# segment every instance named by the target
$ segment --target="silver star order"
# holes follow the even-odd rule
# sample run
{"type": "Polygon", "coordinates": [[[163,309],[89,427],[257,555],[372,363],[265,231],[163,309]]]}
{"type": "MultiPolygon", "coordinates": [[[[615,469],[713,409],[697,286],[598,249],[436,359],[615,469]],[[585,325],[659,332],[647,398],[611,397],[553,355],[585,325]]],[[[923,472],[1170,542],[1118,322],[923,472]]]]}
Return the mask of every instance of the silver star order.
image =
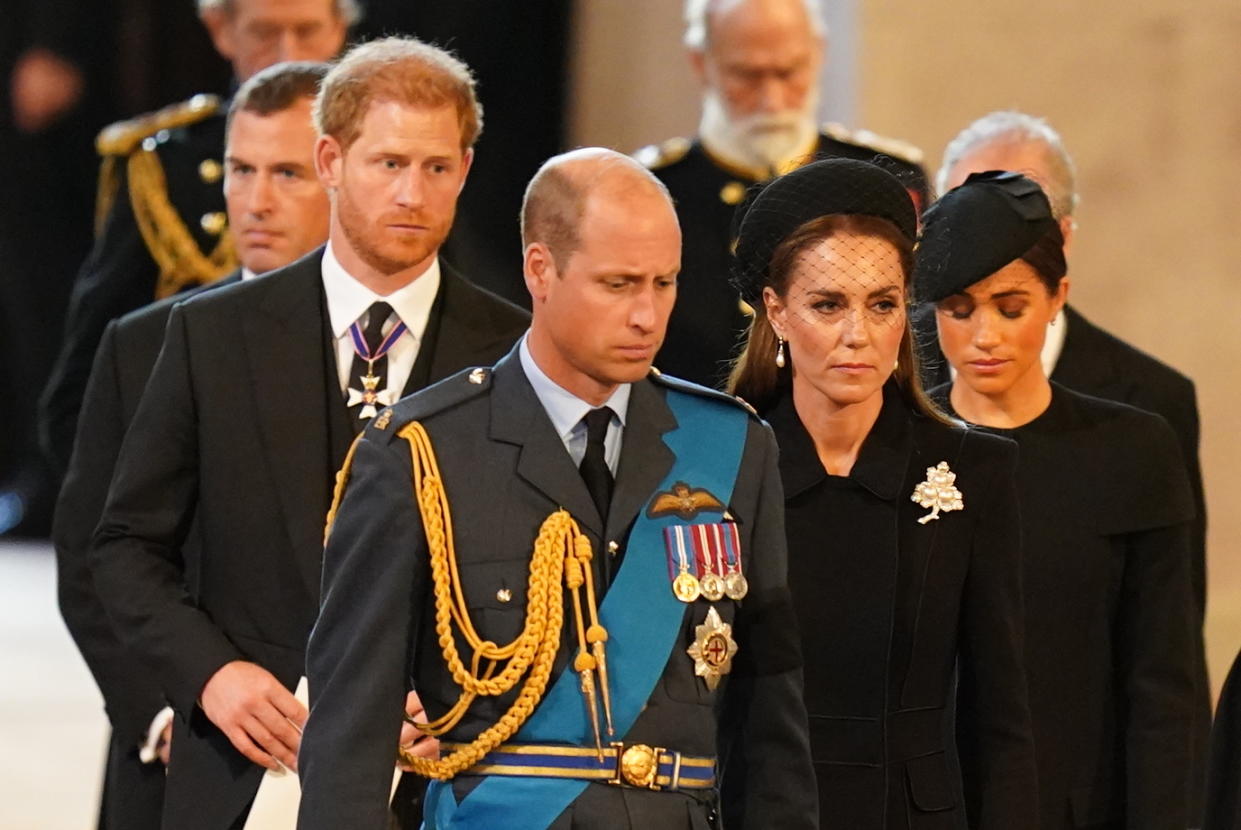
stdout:
{"type": "Polygon", "coordinates": [[[927,479],[917,485],[911,497],[912,501],[925,508],[930,508],[932,512],[918,519],[919,524],[925,524],[940,517],[940,512],[949,512],[963,509],[963,495],[955,485],[956,474],[950,470],[947,462],[942,461],[937,465],[926,469],[927,479]]]}
{"type": "MultiPolygon", "coordinates": [[[[372,402],[365,404],[359,412],[359,417],[363,419],[373,418],[382,407],[389,406],[396,402],[396,394],[391,388],[371,393],[372,402]]],[[[366,402],[368,394],[353,388],[348,389],[349,396],[347,407],[351,408],[357,404],[366,402]]]]}

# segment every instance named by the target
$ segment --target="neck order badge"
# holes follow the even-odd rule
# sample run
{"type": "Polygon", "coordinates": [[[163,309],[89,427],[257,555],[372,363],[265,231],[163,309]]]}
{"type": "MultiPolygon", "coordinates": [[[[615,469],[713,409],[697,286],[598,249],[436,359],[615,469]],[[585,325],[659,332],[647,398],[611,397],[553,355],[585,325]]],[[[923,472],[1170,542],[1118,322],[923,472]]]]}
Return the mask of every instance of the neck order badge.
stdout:
{"type": "MultiPolygon", "coordinates": [[[[616,737],[623,738],[635,723],[666,666],[688,607],[668,590],[664,532],[669,525],[685,522],[672,513],[658,517],[644,510],[631,530],[626,557],[600,608],[600,621],[609,632],[608,659],[612,690],[612,711],[616,737]]],[[[426,830],[460,830],[481,827],[505,827],[511,830],[545,830],[585,789],[587,781],[559,778],[489,776],[457,805],[450,782],[432,781],[427,791],[426,830]]],[[[656,494],[686,480],[699,483],[726,503],[731,499],[750,417],[744,411],[724,403],[669,388],[665,398],[679,426],[662,438],[677,459],[656,494]]],[[[518,741],[579,747],[593,746],[594,737],[574,672],[564,671],[514,738],[518,741]]]]}

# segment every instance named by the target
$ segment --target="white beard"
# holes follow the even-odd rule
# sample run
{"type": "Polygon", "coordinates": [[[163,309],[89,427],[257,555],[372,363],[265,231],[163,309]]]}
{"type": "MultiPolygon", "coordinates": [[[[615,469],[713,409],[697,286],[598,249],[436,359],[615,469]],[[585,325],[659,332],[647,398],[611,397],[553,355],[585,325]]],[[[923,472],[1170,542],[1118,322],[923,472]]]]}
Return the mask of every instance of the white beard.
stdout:
{"type": "Polygon", "coordinates": [[[698,132],[710,151],[728,161],[744,167],[757,167],[765,169],[779,169],[812,146],[817,135],[816,116],[818,101],[817,93],[808,94],[802,108],[775,113],[761,113],[734,120],[729,117],[723,99],[715,89],[709,89],[704,93],[702,117],[698,132]]]}

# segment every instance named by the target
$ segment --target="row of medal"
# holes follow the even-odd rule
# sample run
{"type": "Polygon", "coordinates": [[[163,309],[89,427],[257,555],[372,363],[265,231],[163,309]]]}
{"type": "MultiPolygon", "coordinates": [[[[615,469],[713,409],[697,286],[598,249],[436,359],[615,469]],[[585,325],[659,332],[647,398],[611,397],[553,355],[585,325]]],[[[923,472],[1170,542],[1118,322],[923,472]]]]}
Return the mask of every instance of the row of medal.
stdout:
{"type": "Polygon", "coordinates": [[[742,572],[739,535],[735,521],[714,524],[674,525],[665,528],[664,533],[672,590],[677,599],[686,603],[693,603],[701,597],[713,602],[721,600],[725,596],[733,600],[741,600],[748,593],[748,583],[742,572]]]}

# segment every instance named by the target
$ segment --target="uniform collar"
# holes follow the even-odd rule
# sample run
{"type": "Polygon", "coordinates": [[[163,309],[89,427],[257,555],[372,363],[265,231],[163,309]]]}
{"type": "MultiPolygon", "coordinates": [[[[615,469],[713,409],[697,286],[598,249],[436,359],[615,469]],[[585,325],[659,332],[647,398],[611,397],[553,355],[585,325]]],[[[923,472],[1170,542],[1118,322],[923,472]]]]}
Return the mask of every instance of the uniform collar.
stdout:
{"type": "MultiPolygon", "coordinates": [[[[883,389],[883,407],[874,425],[861,446],[857,459],[847,479],[859,485],[881,499],[892,500],[898,497],[905,478],[911,446],[911,413],[894,381],[890,380],[883,389]]],[[[767,415],[780,445],[779,465],[787,501],[830,478],[818,456],[812,439],[795,411],[791,390],[783,395],[767,415]]]]}
{"type": "MultiPolygon", "coordinates": [[[[588,412],[595,408],[592,404],[577,397],[550,379],[537,364],[528,347],[528,334],[521,339],[519,346],[519,357],[523,371],[548,415],[559,437],[565,441],[588,412]]],[[[610,407],[621,425],[625,426],[631,391],[631,384],[620,384],[603,405],[610,407]]]]}
{"type": "Polygon", "coordinates": [[[332,333],[335,338],[341,338],[375,301],[388,303],[415,338],[421,340],[441,281],[440,263],[437,256],[425,271],[407,285],[386,296],[381,296],[365,286],[346,271],[334,254],[332,243],[329,241],[324,251],[321,269],[332,333]]]}

